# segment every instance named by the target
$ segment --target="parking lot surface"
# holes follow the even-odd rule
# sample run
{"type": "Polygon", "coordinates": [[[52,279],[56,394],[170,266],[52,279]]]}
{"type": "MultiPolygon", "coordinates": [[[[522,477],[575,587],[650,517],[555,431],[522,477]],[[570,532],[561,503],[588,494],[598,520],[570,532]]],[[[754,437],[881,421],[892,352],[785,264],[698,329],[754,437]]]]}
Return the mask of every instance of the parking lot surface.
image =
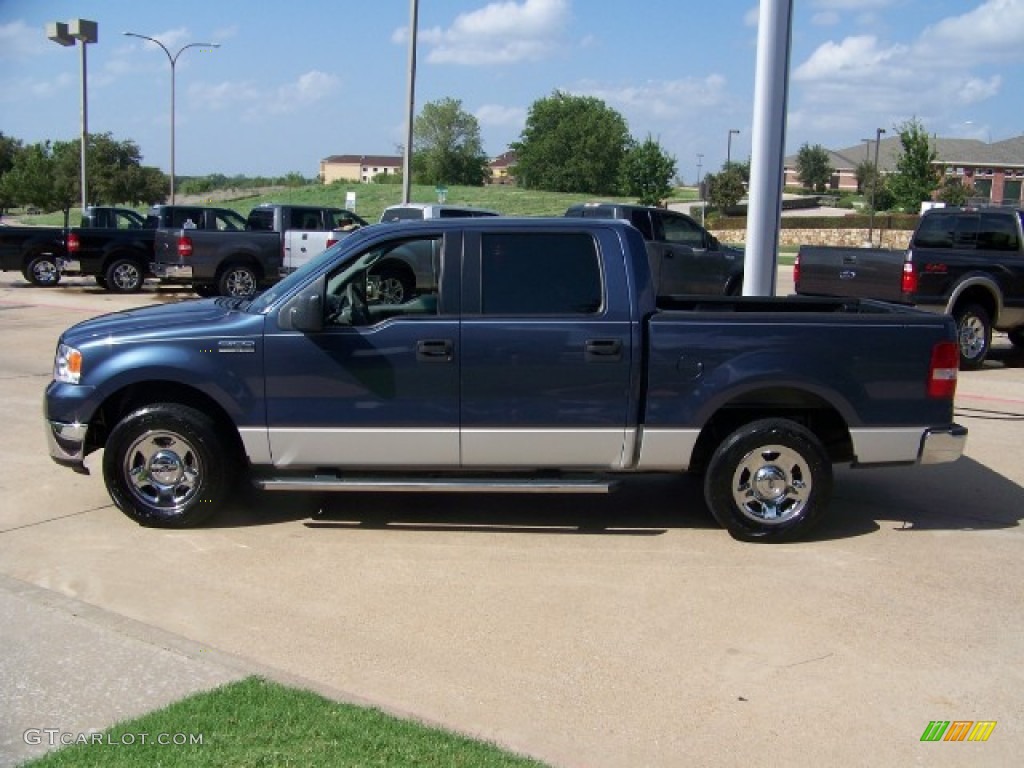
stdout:
{"type": "Polygon", "coordinates": [[[502,744],[559,766],[906,765],[1013,765],[1024,747],[1024,614],[1021,518],[1024,513],[1024,471],[1020,459],[1024,398],[1024,359],[1001,336],[985,369],[960,374],[956,418],[971,430],[966,456],[950,466],[838,471],[830,514],[811,541],[773,547],[737,543],[715,525],[703,506],[700,482],[683,476],[635,480],[610,497],[510,496],[244,494],[208,527],[183,532],[138,528],[112,506],[92,456],[92,476],[79,476],[50,462],[46,451],[40,406],[58,333],[69,325],[105,311],[192,298],[187,292],[147,290],[135,296],[108,295],[83,280],[37,290],[11,273],[0,273],[0,394],[5,420],[0,450],[0,608],[5,637],[21,650],[0,661],[20,705],[1,714],[3,753],[9,765],[25,728],[106,728],[112,719],[250,670],[296,681],[502,744]],[[996,721],[984,743],[921,742],[931,721],[996,721]],[[58,688],[63,675],[125,704],[121,711],[80,711],[89,701],[58,688]],[[151,649],[154,666],[147,671],[145,654],[126,663],[117,636],[151,649]],[[62,639],[49,620],[28,620],[33,608],[79,629],[62,639]],[[84,659],[78,638],[96,631],[95,653],[84,659]],[[181,662],[163,674],[157,656],[169,653],[181,662]],[[155,678],[181,680],[181,687],[161,686],[155,678]]]}

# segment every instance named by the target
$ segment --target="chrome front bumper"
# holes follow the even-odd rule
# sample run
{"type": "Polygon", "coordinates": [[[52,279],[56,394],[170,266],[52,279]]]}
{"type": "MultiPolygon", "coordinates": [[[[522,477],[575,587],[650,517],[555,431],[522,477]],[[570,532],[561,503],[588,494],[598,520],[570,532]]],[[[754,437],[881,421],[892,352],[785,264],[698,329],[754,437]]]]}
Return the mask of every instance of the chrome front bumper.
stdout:
{"type": "Polygon", "coordinates": [[[165,279],[191,280],[193,276],[193,268],[189,266],[154,263],[150,263],[150,270],[156,278],[165,279]]]}
{"type": "Polygon", "coordinates": [[[955,461],[962,456],[966,444],[968,429],[959,425],[953,425],[945,428],[926,430],[922,437],[918,460],[920,464],[935,464],[955,461]]]}
{"type": "Polygon", "coordinates": [[[89,474],[88,469],[84,466],[85,450],[85,444],[88,428],[86,424],[70,424],[47,420],[46,434],[50,457],[58,464],[69,467],[84,474],[89,474]]]}

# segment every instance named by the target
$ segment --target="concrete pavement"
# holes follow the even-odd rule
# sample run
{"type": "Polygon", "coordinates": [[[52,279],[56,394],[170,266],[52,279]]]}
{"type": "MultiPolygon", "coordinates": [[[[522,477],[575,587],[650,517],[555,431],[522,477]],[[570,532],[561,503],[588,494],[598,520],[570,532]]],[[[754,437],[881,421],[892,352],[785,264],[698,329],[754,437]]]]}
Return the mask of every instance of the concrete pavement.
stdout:
{"type": "Polygon", "coordinates": [[[30,290],[6,273],[0,277],[0,397],[6,422],[0,449],[0,644],[0,677],[5,685],[0,752],[8,765],[22,759],[26,728],[99,729],[190,692],[255,672],[445,725],[563,766],[790,765],[1014,765],[1024,743],[1021,658],[1024,647],[1020,516],[1024,515],[1024,474],[1018,458],[1024,407],[1024,360],[1001,339],[990,366],[961,376],[957,417],[972,430],[967,457],[953,466],[838,472],[832,512],[813,541],[770,547],[738,544],[714,526],[701,505],[699,484],[682,477],[641,481],[607,499],[399,496],[246,496],[209,527],[188,532],[137,528],[112,507],[98,476],[82,477],[55,466],[46,457],[39,406],[58,332],[68,324],[101,311],[165,300],[154,292],[119,298],[88,287],[30,290]],[[997,726],[985,744],[920,743],[920,735],[931,720],[997,720],[997,726]]]}

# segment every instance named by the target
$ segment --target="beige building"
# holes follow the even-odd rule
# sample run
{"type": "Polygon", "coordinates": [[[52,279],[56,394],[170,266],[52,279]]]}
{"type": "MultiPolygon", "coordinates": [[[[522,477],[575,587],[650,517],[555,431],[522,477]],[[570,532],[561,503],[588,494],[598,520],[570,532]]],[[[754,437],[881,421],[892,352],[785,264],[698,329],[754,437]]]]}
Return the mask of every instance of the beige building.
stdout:
{"type": "Polygon", "coordinates": [[[361,183],[370,183],[378,174],[401,174],[403,159],[399,156],[359,155],[333,155],[320,161],[320,178],[323,184],[329,184],[335,181],[357,181],[361,183]]]}

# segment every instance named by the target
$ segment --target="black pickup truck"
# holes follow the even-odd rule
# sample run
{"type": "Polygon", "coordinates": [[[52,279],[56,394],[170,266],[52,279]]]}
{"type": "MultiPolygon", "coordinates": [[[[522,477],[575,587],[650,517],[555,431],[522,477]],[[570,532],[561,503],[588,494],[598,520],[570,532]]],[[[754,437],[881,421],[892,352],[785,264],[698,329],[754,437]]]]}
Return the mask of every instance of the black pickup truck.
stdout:
{"type": "Polygon", "coordinates": [[[612,203],[586,203],[571,206],[564,215],[572,217],[624,219],[640,231],[644,238],[654,282],[665,295],[720,295],[739,296],[742,291],[744,251],[724,245],[691,218],[683,213],[643,205],[612,203]]]}
{"type": "Polygon", "coordinates": [[[128,231],[72,230],[67,235],[65,256],[58,258],[60,274],[93,276],[98,285],[112,292],[127,293],[140,291],[150,273],[149,266],[152,261],[156,232],[161,227],[181,227],[187,230],[198,229],[224,231],[245,230],[246,220],[234,210],[202,206],[180,205],[154,205],[150,209],[139,227],[129,227],[128,231]]]}
{"type": "MultiPolygon", "coordinates": [[[[30,226],[0,226],[0,270],[21,272],[25,279],[34,285],[44,287],[56,285],[61,278],[57,260],[65,255],[66,239],[70,230],[60,227],[30,226]]],[[[89,231],[89,238],[115,238],[119,231],[141,229],[145,223],[144,218],[134,210],[107,206],[93,206],[85,210],[78,232],[89,231]]]]}
{"type": "Polygon", "coordinates": [[[1024,348],[1024,211],[998,208],[977,209],[937,208],[924,213],[907,250],[802,246],[798,253],[794,269],[795,292],[806,295],[879,299],[952,315],[957,323],[961,368],[980,369],[989,353],[993,329],[1007,332],[1013,345],[1024,348]]]}
{"type": "Polygon", "coordinates": [[[244,228],[245,220],[233,210],[187,205],[153,205],[145,216],[131,209],[96,205],[86,209],[79,227],[68,229],[61,227],[0,227],[0,270],[18,271],[33,285],[44,287],[57,285],[62,275],[73,276],[86,275],[94,277],[98,285],[113,292],[134,292],[140,290],[147,274],[157,228],[173,226],[222,229],[244,228]]]}

